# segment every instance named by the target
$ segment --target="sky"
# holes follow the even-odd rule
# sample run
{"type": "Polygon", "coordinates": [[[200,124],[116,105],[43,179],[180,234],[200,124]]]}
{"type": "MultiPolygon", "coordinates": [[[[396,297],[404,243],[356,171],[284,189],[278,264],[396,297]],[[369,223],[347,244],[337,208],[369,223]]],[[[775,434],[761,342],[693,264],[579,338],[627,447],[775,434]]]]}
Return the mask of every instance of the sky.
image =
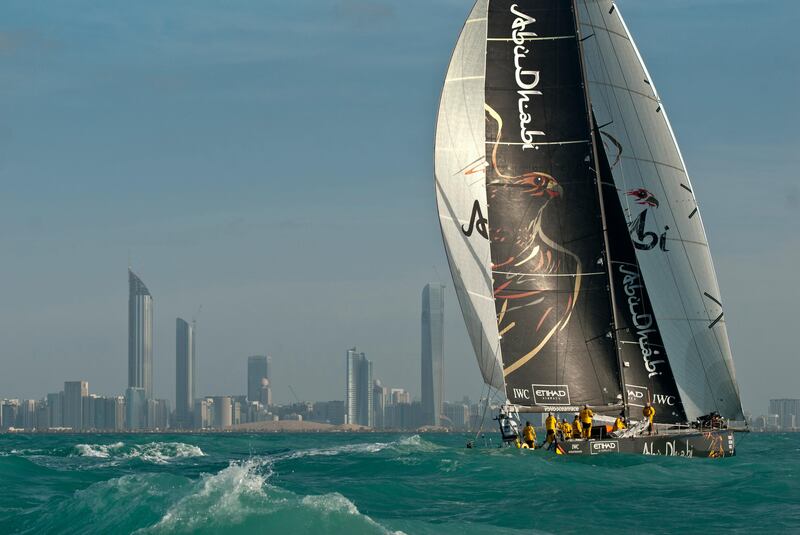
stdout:
{"type": "MultiPolygon", "coordinates": [[[[404,2],[354,0],[111,2],[37,2],[4,0],[0,12],[0,397],[36,398],[61,389],[65,380],[88,379],[91,393],[122,394],[127,382],[127,269],[129,261],[155,297],[155,390],[158,397],[174,398],[175,317],[197,318],[200,395],[244,394],[247,355],[271,354],[275,400],[291,402],[290,384],[302,400],[344,399],[345,349],[357,345],[374,363],[374,377],[419,396],[420,293],[427,281],[445,282],[445,398],[479,397],[482,383],[452,286],[438,228],[432,176],[433,134],[438,98],[450,53],[471,4],[460,0],[412,0],[404,2]]],[[[800,85],[800,5],[794,0],[619,0],[619,4],[668,111],[693,182],[714,257],[745,410],[763,414],[770,397],[800,397],[796,273],[800,260],[800,140],[797,89],[800,85]]]]}

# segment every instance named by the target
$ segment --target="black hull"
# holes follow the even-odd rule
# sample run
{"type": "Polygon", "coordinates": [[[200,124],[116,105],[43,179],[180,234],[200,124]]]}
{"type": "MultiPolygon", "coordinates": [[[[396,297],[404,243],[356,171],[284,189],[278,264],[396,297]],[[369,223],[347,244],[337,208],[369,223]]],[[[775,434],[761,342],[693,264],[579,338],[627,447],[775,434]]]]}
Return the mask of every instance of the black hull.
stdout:
{"type": "Polygon", "coordinates": [[[729,457],[735,455],[735,445],[734,432],[729,430],[714,430],[716,431],[668,434],[625,438],[609,438],[601,440],[572,440],[559,442],[560,452],[569,455],[598,455],[619,453],[670,456],[713,458],[729,457]]]}

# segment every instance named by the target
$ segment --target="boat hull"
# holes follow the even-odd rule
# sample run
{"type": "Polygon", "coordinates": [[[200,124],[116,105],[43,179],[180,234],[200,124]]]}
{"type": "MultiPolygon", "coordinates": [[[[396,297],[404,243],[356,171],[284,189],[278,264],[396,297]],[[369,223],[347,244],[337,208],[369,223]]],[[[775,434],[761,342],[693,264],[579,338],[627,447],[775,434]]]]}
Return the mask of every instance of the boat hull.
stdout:
{"type": "Polygon", "coordinates": [[[658,435],[623,438],[615,438],[583,440],[571,440],[558,443],[563,453],[569,455],[600,455],[620,453],[651,455],[711,458],[729,457],[735,455],[735,445],[734,432],[729,430],[716,430],[714,431],[658,435]]]}

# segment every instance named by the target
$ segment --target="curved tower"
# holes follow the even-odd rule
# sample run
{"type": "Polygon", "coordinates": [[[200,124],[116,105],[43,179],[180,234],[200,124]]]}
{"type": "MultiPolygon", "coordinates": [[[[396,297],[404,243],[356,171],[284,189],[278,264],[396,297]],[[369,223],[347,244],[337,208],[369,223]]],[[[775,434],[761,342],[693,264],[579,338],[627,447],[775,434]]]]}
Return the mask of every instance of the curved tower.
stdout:
{"type": "Polygon", "coordinates": [[[153,301],[150,292],[138,276],[129,267],[129,283],[128,368],[128,387],[144,388],[146,399],[153,399],[153,301]]]}

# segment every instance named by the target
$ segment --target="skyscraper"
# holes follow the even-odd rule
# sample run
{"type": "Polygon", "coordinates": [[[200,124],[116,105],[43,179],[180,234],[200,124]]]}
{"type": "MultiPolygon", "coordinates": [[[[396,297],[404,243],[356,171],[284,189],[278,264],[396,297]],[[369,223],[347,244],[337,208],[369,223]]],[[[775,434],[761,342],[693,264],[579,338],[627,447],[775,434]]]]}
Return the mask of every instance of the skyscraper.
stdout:
{"type": "Polygon", "coordinates": [[[439,426],[443,407],[443,333],[444,311],[444,285],[431,283],[424,287],[422,294],[421,336],[421,396],[423,425],[439,426]]]}
{"type": "Polygon", "coordinates": [[[262,384],[262,379],[270,380],[271,357],[262,355],[255,355],[248,357],[247,378],[247,400],[261,402],[262,384]]]}
{"type": "Polygon", "coordinates": [[[70,427],[74,432],[83,429],[83,404],[88,395],[88,381],[66,381],[64,385],[63,423],[65,427],[70,427]]]}
{"type": "Polygon", "coordinates": [[[177,428],[190,429],[191,425],[197,382],[196,369],[195,336],[194,323],[190,324],[181,318],[176,318],[176,404],[175,408],[176,424],[177,428]]]}
{"type": "Polygon", "coordinates": [[[367,359],[364,353],[357,353],[357,347],[347,350],[346,408],[347,423],[373,427],[374,424],[373,397],[372,362],[367,359]]]}
{"type": "Polygon", "coordinates": [[[129,267],[129,296],[128,387],[144,389],[146,399],[153,399],[153,301],[150,292],[137,275],[129,267]]]}

